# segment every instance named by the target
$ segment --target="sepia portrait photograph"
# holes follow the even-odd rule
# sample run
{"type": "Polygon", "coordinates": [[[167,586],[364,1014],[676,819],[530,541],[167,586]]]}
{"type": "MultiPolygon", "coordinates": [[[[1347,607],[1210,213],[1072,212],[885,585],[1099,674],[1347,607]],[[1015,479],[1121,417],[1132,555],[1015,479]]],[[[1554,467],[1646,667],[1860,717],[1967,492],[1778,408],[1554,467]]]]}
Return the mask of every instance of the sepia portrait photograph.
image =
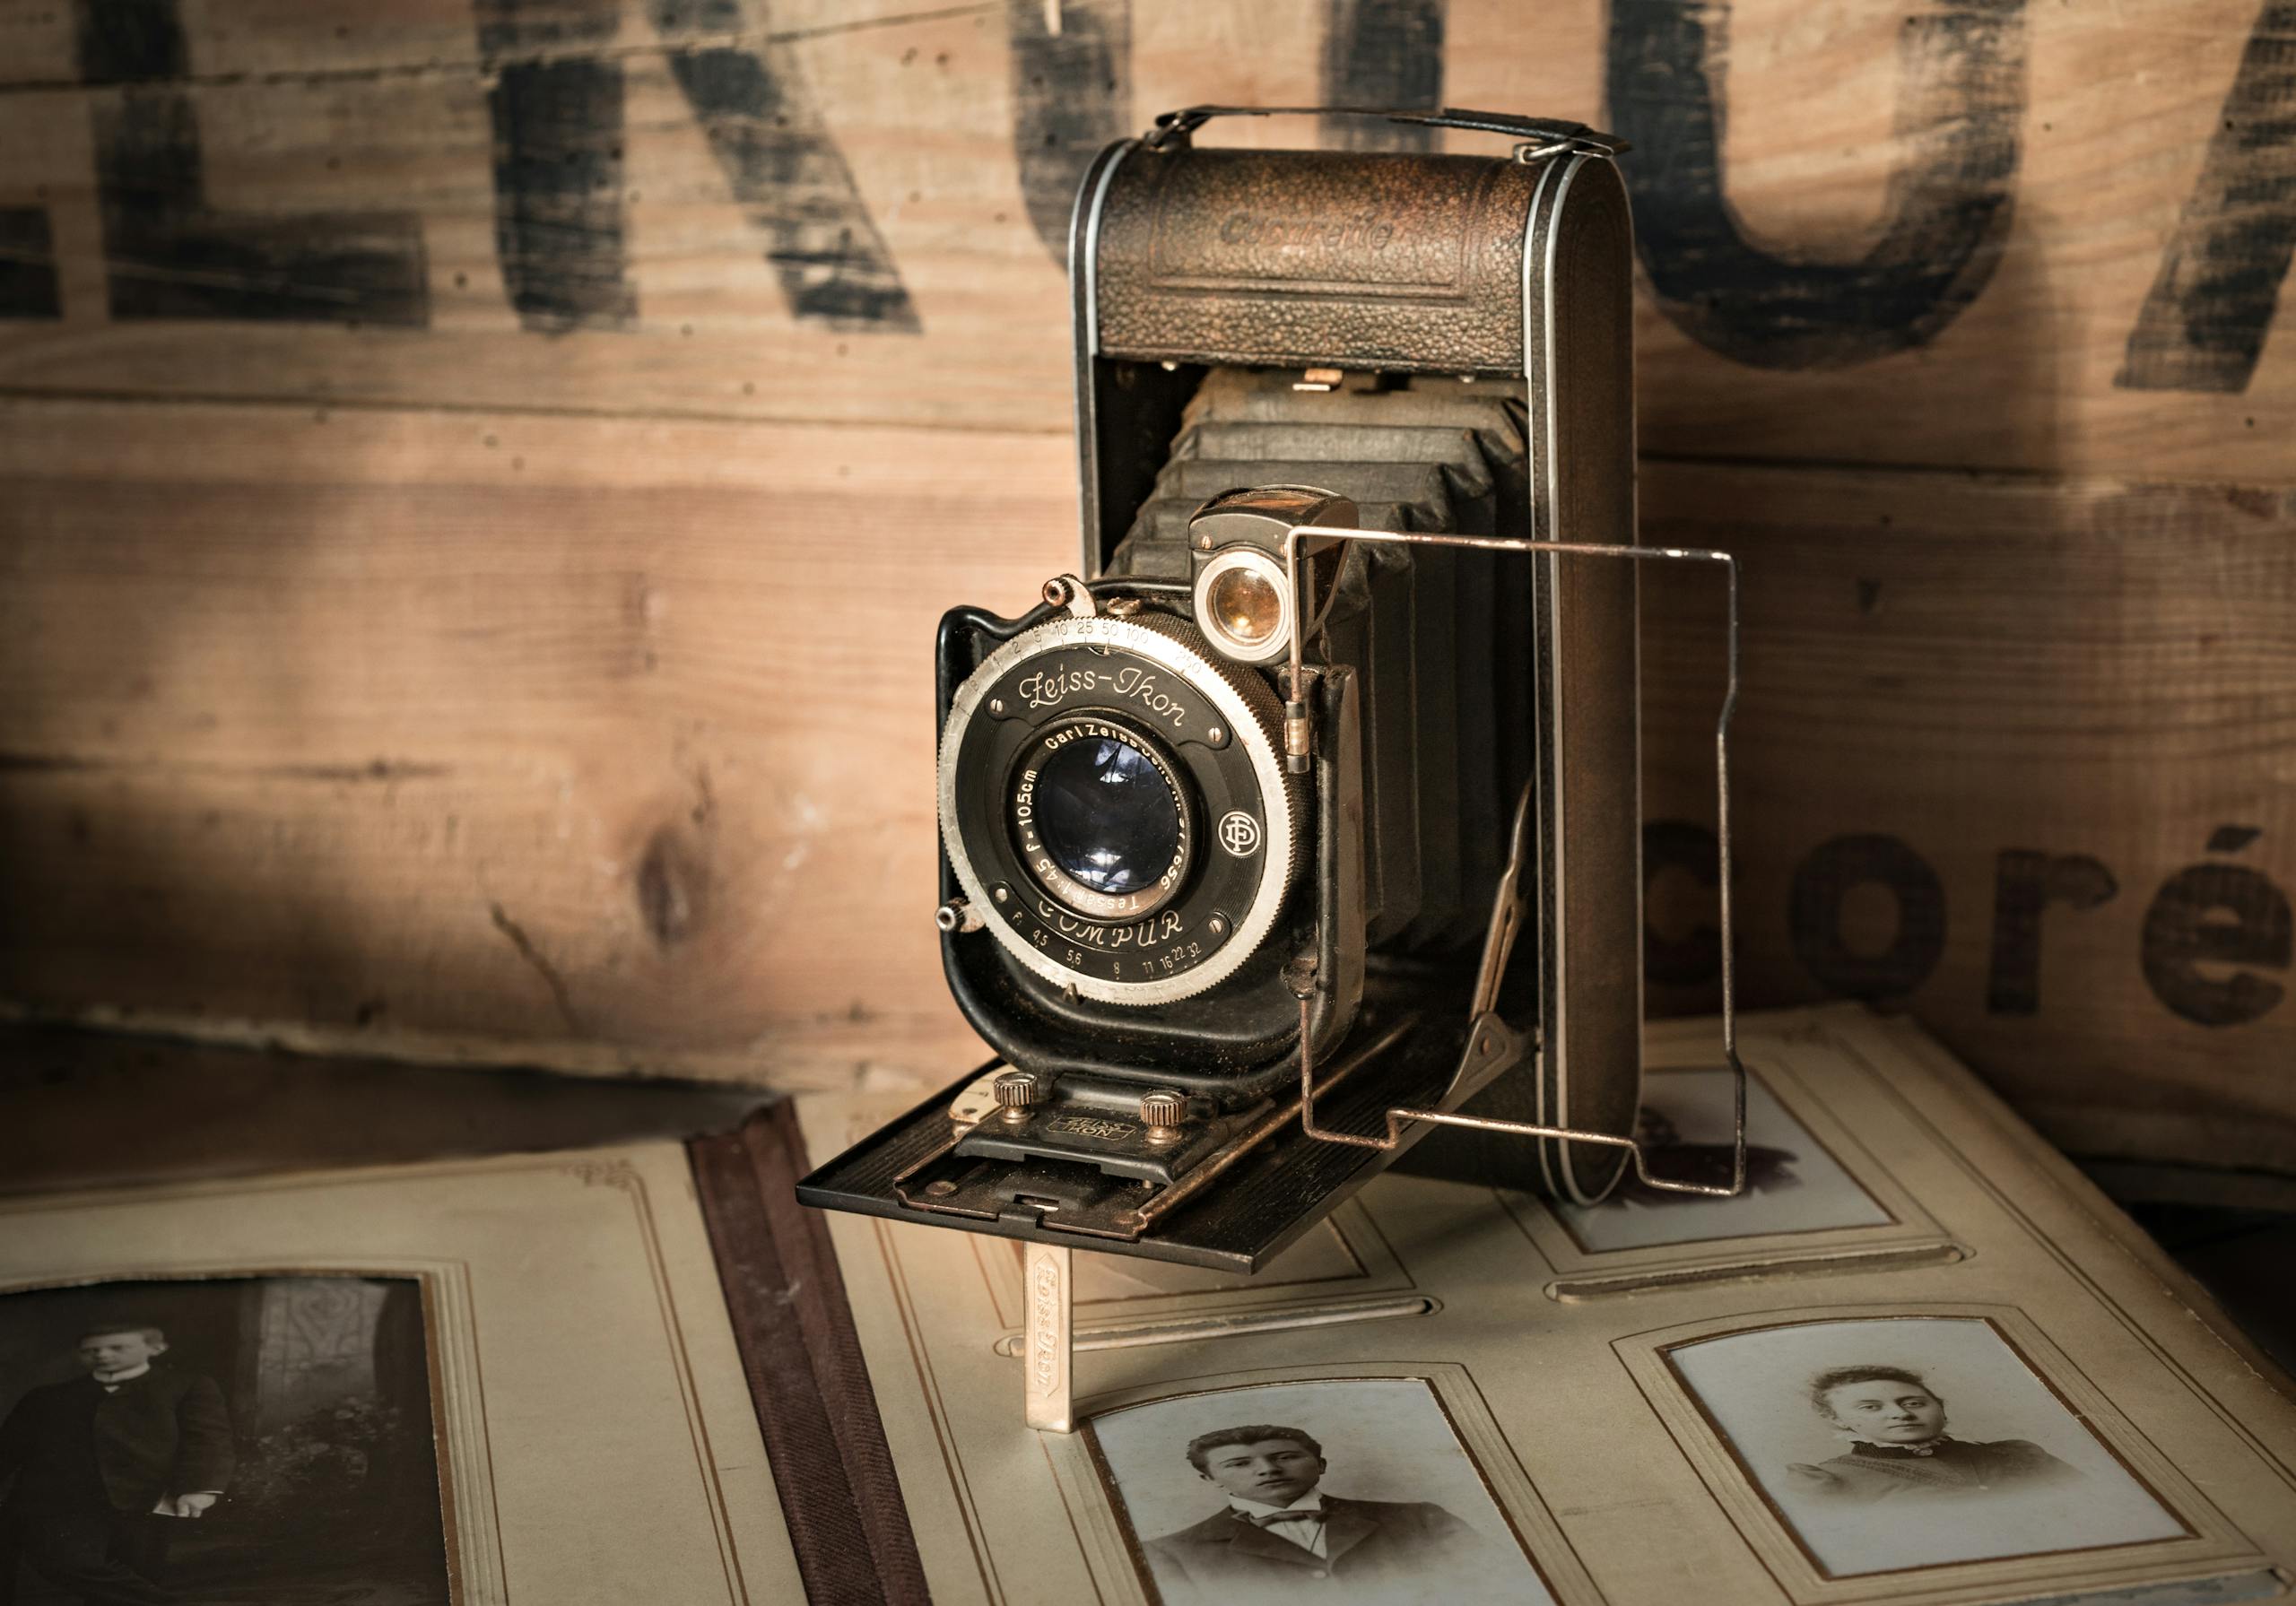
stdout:
{"type": "MultiPolygon", "coordinates": [[[[1892,1219],[1756,1076],[1747,1078],[1747,1176],[1745,1192],[1735,1197],[1703,1196],[1651,1188],[1629,1173],[1610,1198],[1591,1207],[1555,1206],[1565,1229],[1584,1249],[1599,1252],[1887,1224],[1892,1219]]],[[[1647,1074],[1638,1131],[1656,1176],[1720,1186],[1730,1181],[1734,1150],[1734,1077],[1726,1067],[1654,1069],[1647,1074]]]]}
{"type": "Polygon", "coordinates": [[[1424,1602],[1546,1602],[1552,1600],[1429,1384],[1421,1378],[1348,1378],[1257,1385],[1156,1401],[1099,1414],[1087,1426],[1119,1513],[1165,1606],[1242,1606],[1310,1601],[1367,1606],[1424,1602]]]}
{"type": "Polygon", "coordinates": [[[448,1586],[421,1286],[412,1279],[285,1276],[116,1282],[0,1295],[0,1606],[446,1606],[448,1586]]]}
{"type": "Polygon", "coordinates": [[[1842,1577],[1970,1561],[2090,1550],[2184,1537],[2190,1530],[2096,1437],[1991,1322],[1961,1316],[1818,1321],[1744,1332],[1671,1347],[1664,1359],[1802,1547],[1828,1576],[1842,1577]]]}

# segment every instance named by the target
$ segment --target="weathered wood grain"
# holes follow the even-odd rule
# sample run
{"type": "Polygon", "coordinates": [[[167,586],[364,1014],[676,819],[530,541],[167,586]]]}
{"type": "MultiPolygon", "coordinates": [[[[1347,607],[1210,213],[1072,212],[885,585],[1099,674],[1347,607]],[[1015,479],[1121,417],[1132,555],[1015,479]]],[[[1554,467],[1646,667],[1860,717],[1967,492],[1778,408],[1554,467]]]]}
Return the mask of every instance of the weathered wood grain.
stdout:
{"type": "MultiPolygon", "coordinates": [[[[0,412],[0,996],[35,1012],[436,1056],[821,1083],[952,1077],[979,1053],[940,982],[932,933],[930,628],[954,600],[1013,608],[1074,556],[1065,441],[993,432],[19,401],[0,412]]],[[[2284,493],[1659,463],[1645,464],[1645,528],[1656,538],[1733,547],[1746,563],[1745,697],[1735,735],[1744,999],[1752,1006],[1853,991],[1909,1008],[2061,1141],[2090,1153],[2283,1168],[2296,1147],[2296,1027],[2284,912],[2296,882],[2296,520],[2284,493]],[[2248,875],[2202,889],[2155,911],[2162,886],[2196,864],[2248,875]],[[1889,838],[1902,853],[1866,846],[1804,865],[1839,838],[1889,838]],[[1826,895],[1796,917],[1797,876],[1826,895]]],[[[1701,855],[1720,619],[1711,579],[1653,573],[1645,590],[1656,1003],[1703,1007],[1701,855]]]]}
{"type": "MultiPolygon", "coordinates": [[[[2288,1168],[2296,1150],[2296,1032],[2290,908],[2296,883],[2296,509],[2285,493],[1652,464],[1645,471],[1645,538],[1731,548],[1744,559],[1744,685],[1734,749],[1741,947],[1747,993],[1765,1004],[1845,994],[1908,1009],[1990,1078],[2054,1139],[2078,1152],[2187,1156],[2196,1163],[2288,1168]]],[[[1655,1002],[1675,1008],[1709,1004],[1711,891],[1700,884],[1711,842],[1679,827],[1711,825],[1712,649],[1720,588],[1663,570],[1646,582],[1646,818],[1657,820],[1651,919],[1655,1002]]]]}
{"type": "MultiPolygon", "coordinates": [[[[1832,0],[1578,0],[1530,15],[1496,0],[1281,0],[1278,4],[763,0],[401,0],[352,9],[281,0],[0,0],[0,1003],[28,1012],[435,1057],[816,1082],[944,1077],[978,1052],[939,984],[931,933],[929,629],[952,601],[1013,607],[1073,554],[1066,307],[1056,249],[1083,160],[1170,104],[1386,100],[1536,109],[1624,131],[1642,251],[1638,321],[1647,533],[1745,555],[1748,673],[1737,754],[1743,978],[1749,1004],[1849,992],[1913,1010],[2062,1141],[2095,1154],[2296,1169],[2296,1005],[2289,1003],[2296,768],[2296,367],[2280,295],[2296,246],[2290,0],[1931,0],[1885,9],[1832,0]]],[[[1711,1003],[1705,738],[1718,618],[1710,586],[1657,572],[1647,593],[1653,999],[1675,1009],[1711,1003]]],[[[1264,125],[1238,138],[1388,137],[1264,125]]]]}
{"type": "Polygon", "coordinates": [[[929,639],[941,609],[963,595],[1016,606],[1072,556],[1054,438],[352,414],[14,408],[0,604],[11,875],[22,877],[4,918],[10,996],[64,1010],[120,1002],[159,1012],[369,1027],[480,1057],[528,1037],[552,1059],[633,1070],[850,1070],[865,1057],[937,1071],[963,1032],[935,975],[929,639]]]}
{"type": "MultiPolygon", "coordinates": [[[[2287,5],[2244,0],[2128,0],[2108,7],[1942,0],[1896,9],[1790,0],[1578,0],[1526,16],[1501,4],[1174,5],[1063,0],[1053,36],[1039,4],[836,6],[824,0],[397,0],[348,14],[274,0],[182,0],[127,9],[176,26],[88,37],[98,0],[0,3],[0,388],[20,395],[223,396],[614,414],[881,422],[1056,433],[1067,426],[1066,317],[1054,250],[1075,170],[1094,144],[1196,100],[1307,104],[1356,90],[1605,120],[1644,142],[1629,159],[1645,261],[1639,322],[1645,446],[1676,456],[2033,469],[2258,485],[2295,478],[2296,370],[2279,293],[2296,246],[2296,148],[2285,141],[2287,5]]],[[[1307,138],[1271,124],[1240,138],[1307,138]]]]}

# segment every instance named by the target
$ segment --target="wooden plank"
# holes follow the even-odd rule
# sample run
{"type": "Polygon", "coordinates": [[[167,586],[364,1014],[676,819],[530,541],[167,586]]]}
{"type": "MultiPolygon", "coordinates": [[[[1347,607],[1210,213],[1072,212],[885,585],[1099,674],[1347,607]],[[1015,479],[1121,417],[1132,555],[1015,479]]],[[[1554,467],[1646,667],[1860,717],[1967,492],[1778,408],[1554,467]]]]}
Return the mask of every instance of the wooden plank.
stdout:
{"type": "MultiPolygon", "coordinates": [[[[1016,608],[1074,556],[1066,442],[1042,435],[141,404],[0,403],[0,994],[33,1012],[438,1056],[764,1079],[788,1085],[948,1078],[980,1052],[945,997],[932,933],[930,629],[951,603],[1016,608]]],[[[2088,1153],[2286,1168],[2296,1131],[2285,899],[2296,885],[2296,518],[2283,492],[1648,463],[1644,524],[1655,539],[1733,547],[1746,561],[1746,683],[1736,746],[1744,1001],[1751,1007],[1850,991],[1909,1008],[2059,1140],[2088,1153]]],[[[1720,618],[1711,580],[1654,572],[1646,587],[1655,1002],[1705,1008],[1700,881],[1720,618]]]]}
{"type": "MultiPolygon", "coordinates": [[[[2296,1005],[2290,1004],[2290,898],[2296,884],[2296,508],[2279,492],[1657,464],[1645,471],[1644,538],[1737,551],[1744,574],[1744,681],[1734,755],[1743,986],[1761,1004],[1847,994],[1909,1010],[2057,1142],[2076,1152],[2288,1169],[2296,1137],[2296,1005]]],[[[1646,586],[1646,819],[1656,821],[1652,907],[1654,1000],[1678,1010],[1711,1000],[1710,902],[1711,743],[1720,589],[1708,577],[1655,570],[1646,586]]]]}
{"type": "Polygon", "coordinates": [[[341,1055],[316,1057],[112,1033],[0,1024],[0,1195],[77,1191],[295,1171],[420,1163],[456,1158],[679,1140],[735,1130],[771,1096],[726,1085],[687,1086],[570,1078],[529,1069],[443,1068],[341,1055]]]}
{"type": "MultiPolygon", "coordinates": [[[[824,0],[622,5],[605,0],[390,0],[345,20],[283,0],[162,0],[126,36],[90,45],[74,23],[93,1],[0,0],[0,387],[18,394],[258,397],[320,403],[892,423],[1057,433],[1067,426],[1067,321],[1055,247],[1082,157],[1167,106],[1200,100],[1302,104],[1375,91],[1609,121],[1635,138],[1645,447],[1677,456],[2034,469],[2248,484],[2290,482],[2296,378],[2279,291],[2296,245],[2296,148],[2276,135],[2286,7],[2248,0],[2128,0],[2107,8],[1929,0],[1908,10],[1795,0],[1578,0],[1524,18],[1502,3],[1236,6],[1061,0],[1057,38],[1038,4],[838,7],[824,0]],[[1326,39],[1326,13],[1355,18],[1353,40],[1326,39]]],[[[1241,137],[1298,140],[1309,132],[1269,124],[1241,137]]]]}
{"type": "Polygon", "coordinates": [[[0,660],[11,893],[0,928],[8,995],[45,1011],[247,1022],[389,1038],[426,1056],[525,1059],[596,1069],[846,1079],[877,1059],[935,1076],[978,1052],[938,983],[934,934],[929,639],[940,611],[961,597],[1020,608],[1048,573],[1074,563],[1057,438],[547,421],[17,405],[5,435],[9,491],[0,519],[0,660]],[[108,466],[104,440],[136,441],[108,466]]]}

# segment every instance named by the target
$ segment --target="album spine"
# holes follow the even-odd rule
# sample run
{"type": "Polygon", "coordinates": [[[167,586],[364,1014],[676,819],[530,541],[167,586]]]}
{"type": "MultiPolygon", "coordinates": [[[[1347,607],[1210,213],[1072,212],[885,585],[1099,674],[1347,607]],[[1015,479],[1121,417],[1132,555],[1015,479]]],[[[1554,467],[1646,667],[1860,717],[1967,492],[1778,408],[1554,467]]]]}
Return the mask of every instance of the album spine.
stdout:
{"type": "Polygon", "coordinates": [[[808,1168],[794,1107],[785,1099],[753,1115],[737,1132],[693,1139],[686,1147],[748,1386],[809,1600],[927,1606],[930,1597],[823,1214],[798,1204],[794,1185],[808,1168]]]}

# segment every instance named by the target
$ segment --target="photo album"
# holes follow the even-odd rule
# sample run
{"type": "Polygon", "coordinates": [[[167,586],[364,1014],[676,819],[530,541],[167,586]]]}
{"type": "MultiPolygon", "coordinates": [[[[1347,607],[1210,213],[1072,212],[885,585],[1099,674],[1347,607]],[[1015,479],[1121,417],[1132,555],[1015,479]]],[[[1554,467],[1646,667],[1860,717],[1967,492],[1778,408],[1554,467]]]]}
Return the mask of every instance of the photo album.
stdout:
{"type": "MultiPolygon", "coordinates": [[[[1022,1424],[1025,1244],[796,1206],[787,1180],[887,1115],[883,1098],[813,1095],[720,1138],[614,1149],[24,1199],[0,1204],[0,1460],[63,1493],[9,1534],[30,1579],[71,1577],[102,1599],[100,1568],[158,1556],[196,1598],[300,1602],[900,1601],[1250,1606],[1262,1602],[1474,1602],[2199,1606],[2285,1597],[2296,1569],[2296,1409],[2274,1372],[2128,1221],[1918,1029],[1846,1005],[1744,1019],[1750,1183],[1736,1198],[1702,1198],[1631,1185],[1594,1207],[1390,1171],[1349,1199],[1256,1276],[1080,1251],[1075,1257],[1074,1433],[1037,1433],[1022,1424]]],[[[1653,1027],[1642,1130],[1667,1176],[1730,1165],[1733,1092],[1710,1020],[1653,1027]]]]}
{"type": "MultiPolygon", "coordinates": [[[[1019,1426],[1023,1245],[846,1216],[830,1225],[925,1575],[935,1602],[2088,1602],[2159,1606],[2281,1598],[2296,1567],[2296,1405],[2141,1233],[1918,1029],[1848,1005],[1744,1019],[1750,1185],[1718,1200],[1627,1185],[1592,1208],[1417,1176],[1383,1175],[1255,1278],[1078,1253],[1074,1435],[1035,1434],[1019,1426]]],[[[1710,1020],[1653,1027],[1642,1126],[1666,1176],[1731,1166],[1732,1090],[1710,1020]]],[[[824,1097],[803,1108],[811,1150],[833,1151],[883,1111],[824,1097]]]]}
{"type": "Polygon", "coordinates": [[[662,1144],[10,1200],[0,1213],[0,1469],[30,1501],[0,1535],[0,1597],[22,1576],[16,1606],[193,1600],[306,1606],[616,1602],[741,1606],[805,1600],[683,1148],[662,1144]],[[147,1581],[165,1564],[168,1591],[147,1581]]]}

